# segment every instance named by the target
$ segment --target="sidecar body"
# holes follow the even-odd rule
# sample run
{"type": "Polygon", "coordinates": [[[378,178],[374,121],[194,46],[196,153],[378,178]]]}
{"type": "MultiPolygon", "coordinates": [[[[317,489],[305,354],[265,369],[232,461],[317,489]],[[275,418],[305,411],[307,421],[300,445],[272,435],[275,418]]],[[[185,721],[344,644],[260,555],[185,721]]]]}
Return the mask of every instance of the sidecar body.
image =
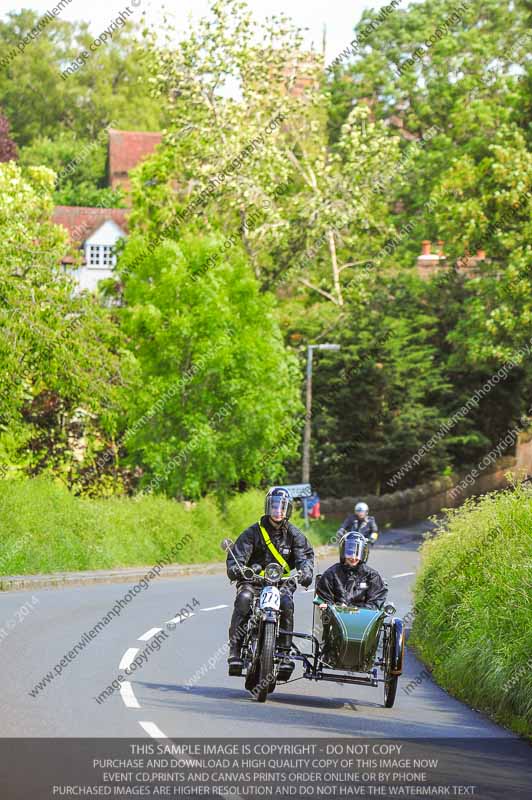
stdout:
{"type": "Polygon", "coordinates": [[[345,670],[353,672],[370,672],[374,666],[381,630],[385,617],[384,611],[364,608],[331,605],[323,611],[316,610],[314,617],[314,634],[320,645],[321,657],[324,665],[336,670],[345,670]]]}
{"type": "Polygon", "coordinates": [[[323,601],[316,595],[314,602],[312,634],[292,632],[293,640],[291,658],[302,661],[304,669],[303,678],[316,681],[331,681],[343,684],[353,684],[375,687],[382,683],[384,687],[384,705],[389,708],[394,704],[399,676],[402,672],[404,649],[404,627],[401,619],[394,616],[395,608],[391,602],[378,610],[361,607],[329,604],[323,609],[318,607],[323,601]],[[304,653],[295,642],[300,639],[312,641],[312,653],[304,653]]]}

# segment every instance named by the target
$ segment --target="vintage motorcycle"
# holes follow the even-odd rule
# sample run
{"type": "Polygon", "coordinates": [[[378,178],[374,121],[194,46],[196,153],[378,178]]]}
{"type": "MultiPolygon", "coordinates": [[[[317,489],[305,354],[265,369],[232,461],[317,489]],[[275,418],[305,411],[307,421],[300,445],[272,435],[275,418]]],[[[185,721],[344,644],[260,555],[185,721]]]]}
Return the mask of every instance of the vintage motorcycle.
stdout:
{"type": "Polygon", "coordinates": [[[221,544],[222,550],[231,552],[244,580],[262,588],[259,594],[254,596],[251,612],[248,619],[242,647],[242,656],[243,666],[230,666],[229,675],[240,676],[245,671],[245,688],[251,692],[258,702],[265,702],[269,693],[273,692],[278,681],[289,680],[294,666],[283,664],[285,653],[279,653],[277,645],[279,634],[284,632],[280,627],[280,616],[281,588],[284,582],[292,581],[296,583],[300,572],[293,569],[288,576],[284,576],[282,567],[276,562],[272,562],[266,566],[262,575],[259,567],[242,567],[234,556],[231,549],[233,542],[225,538],[221,544]]]}

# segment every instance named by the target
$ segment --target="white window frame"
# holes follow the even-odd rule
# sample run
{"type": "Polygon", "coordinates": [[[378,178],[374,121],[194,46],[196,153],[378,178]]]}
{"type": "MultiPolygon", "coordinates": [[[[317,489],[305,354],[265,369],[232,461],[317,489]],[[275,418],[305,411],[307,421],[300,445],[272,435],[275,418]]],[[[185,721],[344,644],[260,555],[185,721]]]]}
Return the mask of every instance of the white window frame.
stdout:
{"type": "Polygon", "coordinates": [[[86,267],[94,269],[111,268],[116,265],[116,256],[114,252],[114,245],[102,244],[87,244],[86,263],[86,267]]]}

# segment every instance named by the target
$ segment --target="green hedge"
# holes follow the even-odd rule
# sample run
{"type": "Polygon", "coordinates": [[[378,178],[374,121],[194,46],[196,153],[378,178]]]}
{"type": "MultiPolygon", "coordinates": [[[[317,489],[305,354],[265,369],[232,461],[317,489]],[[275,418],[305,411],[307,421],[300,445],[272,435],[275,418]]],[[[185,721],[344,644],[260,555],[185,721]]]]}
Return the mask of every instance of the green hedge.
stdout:
{"type": "Polygon", "coordinates": [[[435,538],[427,541],[422,548],[422,566],[415,585],[415,616],[411,641],[425,661],[432,667],[436,680],[455,695],[522,734],[532,736],[532,493],[524,485],[510,490],[469,501],[459,509],[450,512],[435,538]]]}
{"type": "Polygon", "coordinates": [[[144,495],[138,499],[118,498],[96,500],[75,497],[61,484],[42,479],[20,481],[0,480],[0,575],[29,574],[113,568],[122,566],[151,565],[171,550],[182,536],[189,533],[192,539],[177,557],[182,564],[224,560],[219,541],[226,536],[234,538],[246,527],[258,518],[263,511],[264,491],[252,490],[231,498],[223,515],[214,498],[206,497],[188,511],[184,505],[162,497],[144,495]]]}

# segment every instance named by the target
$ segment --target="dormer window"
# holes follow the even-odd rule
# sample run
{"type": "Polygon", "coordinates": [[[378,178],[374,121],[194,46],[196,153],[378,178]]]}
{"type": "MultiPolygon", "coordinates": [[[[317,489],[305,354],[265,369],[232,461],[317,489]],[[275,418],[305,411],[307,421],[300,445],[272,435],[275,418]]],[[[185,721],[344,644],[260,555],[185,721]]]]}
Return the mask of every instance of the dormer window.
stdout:
{"type": "Polygon", "coordinates": [[[113,245],[96,245],[92,244],[87,246],[87,265],[90,267],[113,267],[116,262],[116,258],[113,252],[113,245]]]}

